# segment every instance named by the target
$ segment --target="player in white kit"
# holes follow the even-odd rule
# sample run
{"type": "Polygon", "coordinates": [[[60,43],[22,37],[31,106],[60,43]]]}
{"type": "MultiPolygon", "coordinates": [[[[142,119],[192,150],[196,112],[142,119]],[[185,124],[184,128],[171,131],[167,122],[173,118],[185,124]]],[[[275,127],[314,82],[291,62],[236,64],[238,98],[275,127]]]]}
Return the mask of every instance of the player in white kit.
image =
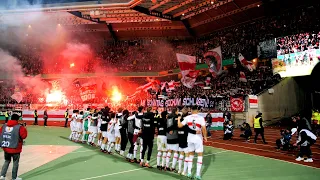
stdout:
{"type": "Polygon", "coordinates": [[[193,106],[192,109],[192,114],[184,118],[184,119],[181,123],[181,119],[179,116],[178,121],[178,127],[181,128],[185,125],[187,125],[190,129],[198,132],[201,131],[201,133],[197,134],[188,133],[188,139],[187,137],[188,147],[188,158],[187,156],[188,162],[188,172],[187,176],[190,178],[193,176],[191,175],[192,169],[194,155],[194,152],[196,152],[198,156],[197,161],[197,167],[195,179],[200,180],[201,178],[201,171],[203,156],[203,139],[206,143],[207,139],[207,136],[205,119],[202,116],[198,115],[198,106],[193,106]]]}
{"type": "Polygon", "coordinates": [[[74,141],[76,138],[77,133],[76,124],[76,120],[78,113],[75,109],[74,111],[71,118],[70,127],[71,133],[69,137],[69,140],[74,141]]]}
{"type": "Polygon", "coordinates": [[[115,118],[116,119],[115,130],[115,139],[116,137],[115,146],[115,151],[119,154],[120,154],[120,150],[121,146],[120,145],[121,141],[120,126],[120,119],[124,117],[121,117],[124,115],[122,114],[123,108],[119,108],[115,118]]]}
{"type": "Polygon", "coordinates": [[[83,121],[82,123],[83,119],[83,112],[82,110],[78,116],[77,114],[76,125],[76,129],[77,133],[76,138],[76,142],[80,142],[82,137],[83,127],[83,121]]]}
{"type": "Polygon", "coordinates": [[[113,146],[114,148],[115,140],[115,123],[116,125],[115,113],[112,113],[111,116],[111,120],[108,124],[107,137],[108,141],[106,149],[108,154],[113,154],[111,153],[113,146]]]}
{"type": "Polygon", "coordinates": [[[103,137],[102,136],[102,132],[100,128],[101,126],[102,121],[101,116],[102,116],[100,111],[98,114],[98,126],[97,124],[98,130],[98,136],[97,134],[98,139],[97,137],[98,141],[97,146],[99,146],[100,147],[102,143],[103,137]]]}

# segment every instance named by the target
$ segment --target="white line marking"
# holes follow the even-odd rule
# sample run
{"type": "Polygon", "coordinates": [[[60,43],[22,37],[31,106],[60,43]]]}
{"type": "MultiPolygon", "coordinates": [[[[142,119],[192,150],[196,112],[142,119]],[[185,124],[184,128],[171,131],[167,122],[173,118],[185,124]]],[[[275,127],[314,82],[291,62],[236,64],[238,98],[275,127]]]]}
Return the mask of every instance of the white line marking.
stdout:
{"type": "MultiPolygon", "coordinates": [[[[138,168],[136,169],[129,170],[125,171],[122,171],[114,173],[107,174],[98,176],[92,177],[81,179],[79,180],[88,180],[100,178],[110,176],[121,174],[122,174],[126,173],[140,170],[145,169],[143,168],[138,168]]],[[[219,154],[230,151],[228,150],[224,150],[222,151],[221,151],[214,153],[204,155],[204,156],[208,156],[216,154],[219,154]]]]}

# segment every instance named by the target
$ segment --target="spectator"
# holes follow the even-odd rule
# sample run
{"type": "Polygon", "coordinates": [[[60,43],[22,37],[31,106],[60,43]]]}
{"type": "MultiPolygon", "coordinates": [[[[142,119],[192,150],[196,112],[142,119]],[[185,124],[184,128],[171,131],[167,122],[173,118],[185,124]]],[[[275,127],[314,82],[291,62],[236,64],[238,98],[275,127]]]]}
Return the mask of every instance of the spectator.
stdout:
{"type": "Polygon", "coordinates": [[[206,122],[207,134],[208,137],[211,137],[210,129],[212,124],[212,117],[210,113],[211,112],[208,112],[205,118],[206,122]]]}

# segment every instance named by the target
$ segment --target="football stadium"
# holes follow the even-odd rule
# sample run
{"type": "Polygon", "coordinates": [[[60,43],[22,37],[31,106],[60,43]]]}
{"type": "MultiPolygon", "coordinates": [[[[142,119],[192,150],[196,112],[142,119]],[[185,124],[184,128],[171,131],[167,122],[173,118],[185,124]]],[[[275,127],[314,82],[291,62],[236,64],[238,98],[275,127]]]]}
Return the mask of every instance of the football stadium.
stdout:
{"type": "Polygon", "coordinates": [[[145,179],[165,180],[181,179],[208,180],[212,179],[281,180],[318,180],[320,176],[320,145],[318,137],[320,133],[320,16],[320,1],[278,0],[1,0],[0,5],[0,117],[1,167],[0,180],[19,180],[23,179],[38,180],[88,180],[123,179],[138,180],[145,179]]]}

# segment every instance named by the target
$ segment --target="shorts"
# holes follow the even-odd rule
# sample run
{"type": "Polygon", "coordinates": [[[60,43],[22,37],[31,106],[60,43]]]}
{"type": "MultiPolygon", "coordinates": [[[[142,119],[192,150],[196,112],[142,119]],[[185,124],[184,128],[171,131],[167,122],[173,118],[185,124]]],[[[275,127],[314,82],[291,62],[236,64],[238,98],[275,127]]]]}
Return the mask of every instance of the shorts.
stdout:
{"type": "Polygon", "coordinates": [[[98,128],[95,126],[89,126],[88,131],[92,133],[96,133],[95,134],[98,132],[98,128]]]}
{"type": "Polygon", "coordinates": [[[190,152],[203,153],[203,142],[199,142],[195,143],[188,142],[188,151],[190,152]]]}
{"type": "Polygon", "coordinates": [[[115,130],[115,137],[121,137],[120,131],[119,130],[115,130]]]}
{"type": "Polygon", "coordinates": [[[107,138],[108,138],[108,134],[107,131],[101,131],[102,133],[102,137],[107,138]]]}
{"type": "Polygon", "coordinates": [[[179,149],[179,144],[167,144],[167,150],[176,151],[180,150],[179,149]]]}
{"type": "Polygon", "coordinates": [[[167,151],[167,137],[162,135],[159,135],[157,138],[157,143],[158,151],[167,151]]]}
{"type": "Polygon", "coordinates": [[[135,134],[137,135],[133,135],[133,142],[134,144],[137,140],[141,135],[142,134],[135,134]]]}
{"type": "Polygon", "coordinates": [[[78,132],[82,132],[83,130],[82,126],[83,128],[83,126],[81,122],[77,122],[76,125],[76,131],[78,132]]]}
{"type": "Polygon", "coordinates": [[[184,152],[185,154],[188,153],[188,147],[184,148],[180,148],[180,146],[178,151],[180,152],[184,152]]]}
{"type": "Polygon", "coordinates": [[[115,135],[112,133],[107,133],[108,142],[115,142],[115,135]]]}

